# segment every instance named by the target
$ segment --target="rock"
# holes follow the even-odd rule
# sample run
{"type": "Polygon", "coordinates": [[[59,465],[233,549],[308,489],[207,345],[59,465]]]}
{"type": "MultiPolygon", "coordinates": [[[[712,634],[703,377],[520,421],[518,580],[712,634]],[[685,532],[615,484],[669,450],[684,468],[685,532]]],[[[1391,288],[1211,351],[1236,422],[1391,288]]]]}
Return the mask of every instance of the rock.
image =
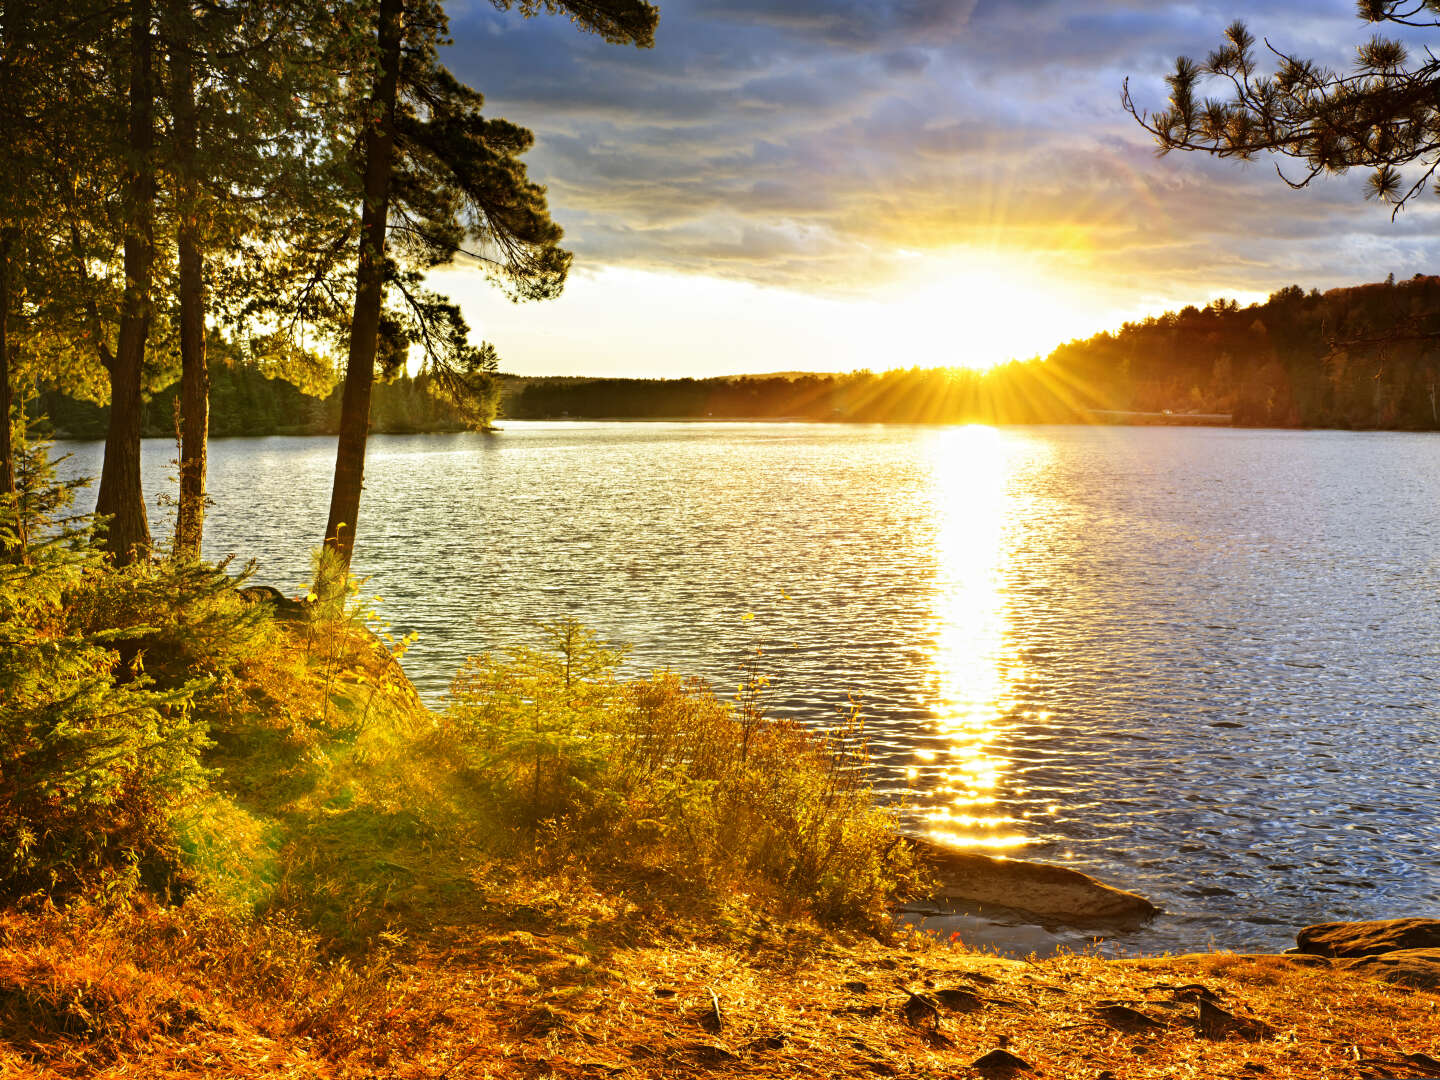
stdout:
{"type": "Polygon", "coordinates": [[[701,1026],[712,1033],[717,1033],[724,1028],[725,1022],[718,998],[714,991],[708,990],[710,1001],[709,1006],[702,1009],[698,1021],[701,1026]]]}
{"type": "Polygon", "coordinates": [[[917,854],[931,869],[941,883],[935,897],[1023,911],[1044,920],[1072,925],[1107,924],[1144,921],[1157,914],[1158,908],[1142,896],[1107,885],[1083,873],[1065,867],[959,851],[927,840],[913,839],[917,854]]]}
{"type": "Polygon", "coordinates": [[[1218,1040],[1234,1037],[1246,1041],[1253,1041],[1273,1037],[1274,1029],[1269,1025],[1256,1019],[1237,1016],[1203,998],[1197,999],[1196,1032],[1202,1037],[1218,1040]]]}
{"type": "Polygon", "coordinates": [[[1340,966],[1358,975],[1398,985],[1440,992],[1440,948],[1411,948],[1354,958],[1340,966]]]}
{"type": "Polygon", "coordinates": [[[934,992],[934,997],[940,1005],[951,1011],[960,1012],[970,1012],[978,1010],[985,1004],[985,999],[970,990],[959,988],[944,988],[934,992]]]}
{"type": "Polygon", "coordinates": [[[687,1048],[694,1057],[704,1064],[717,1065],[737,1061],[737,1055],[732,1051],[718,1044],[700,1043],[691,1043],[687,1048]]]}
{"type": "Polygon", "coordinates": [[[1034,1072],[1033,1066],[1017,1056],[1003,1049],[995,1049],[971,1063],[971,1068],[990,1073],[1008,1075],[1021,1071],[1034,1072]]]}
{"type": "Polygon", "coordinates": [[[1297,933],[1298,952],[1329,957],[1362,957],[1399,950],[1440,949],[1440,920],[1423,918],[1405,918],[1388,920],[1322,923],[1305,927],[1297,933]]]}
{"type": "Polygon", "coordinates": [[[284,618],[298,618],[304,616],[310,606],[306,602],[286,597],[280,590],[270,586],[256,585],[239,589],[238,594],[242,600],[249,604],[268,603],[273,607],[275,615],[284,618]]]}
{"type": "Polygon", "coordinates": [[[767,1050],[777,1050],[782,1048],[788,1043],[788,1035],[782,1034],[766,1036],[754,1039],[745,1045],[745,1049],[752,1052],[767,1050]]]}
{"type": "Polygon", "coordinates": [[[1420,1052],[1401,1054],[1402,1059],[1406,1061],[1409,1066],[1418,1068],[1428,1075],[1440,1076],[1440,1060],[1420,1052]]]}
{"type": "Polygon", "coordinates": [[[915,1025],[927,1020],[938,1027],[939,1021],[939,1010],[935,1003],[926,997],[907,991],[907,1000],[901,1011],[903,1017],[910,1025],[915,1025]]]}
{"type": "Polygon", "coordinates": [[[1331,962],[1328,957],[1304,953],[1288,951],[1282,954],[1274,954],[1279,960],[1292,965],[1302,967],[1313,967],[1318,968],[1331,966],[1331,962]]]}
{"type": "Polygon", "coordinates": [[[1188,1003],[1193,1004],[1202,999],[1207,1000],[1213,1003],[1219,1001],[1219,995],[1210,988],[1198,983],[1186,984],[1155,984],[1145,989],[1162,989],[1171,991],[1171,1000],[1178,1003],[1188,1003]]]}
{"type": "Polygon", "coordinates": [[[1147,1030],[1163,1029],[1164,1024],[1139,1011],[1120,1004],[1097,1005],[1087,1011],[1114,1030],[1132,1033],[1147,1030]]]}
{"type": "MultiPolygon", "coordinates": [[[[962,970],[950,972],[971,982],[987,986],[993,986],[999,984],[1000,980],[991,974],[976,970],[962,970]]],[[[996,957],[972,957],[966,959],[969,964],[981,963],[1002,964],[1009,965],[1013,968],[1023,968],[1025,962],[1008,958],[996,957]]]]}

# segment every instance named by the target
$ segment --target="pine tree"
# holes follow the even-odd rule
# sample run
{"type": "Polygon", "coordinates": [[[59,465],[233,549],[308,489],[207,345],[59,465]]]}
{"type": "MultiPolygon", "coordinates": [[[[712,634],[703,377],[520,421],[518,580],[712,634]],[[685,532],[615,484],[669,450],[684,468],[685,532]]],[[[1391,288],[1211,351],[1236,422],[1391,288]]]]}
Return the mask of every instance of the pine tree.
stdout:
{"type": "MultiPolygon", "coordinates": [[[[1371,169],[1369,194],[1399,209],[1431,184],[1440,165],[1440,61],[1428,50],[1414,59],[1402,42],[1377,35],[1357,47],[1353,70],[1344,74],[1271,48],[1277,59],[1274,72],[1263,72],[1256,60],[1256,39],[1243,22],[1235,21],[1225,32],[1224,40],[1202,63],[1182,55],[1167,80],[1171,90],[1168,107],[1151,115],[1137,108],[1126,82],[1123,97],[1125,107],[1153,135],[1163,151],[1194,151],[1246,160],[1267,152],[1300,162],[1302,171],[1292,178],[1280,173],[1292,187],[1304,187],[1320,176],[1358,168],[1371,169]],[[1199,91],[1207,79],[1221,86],[1223,97],[1202,98],[1199,91]]],[[[1358,0],[1358,16],[1366,22],[1440,31],[1440,0],[1358,0]]]]}
{"type": "MultiPolygon", "coordinates": [[[[165,164],[175,225],[181,390],[180,488],[174,554],[187,560],[199,557],[205,507],[209,372],[206,354],[207,324],[213,313],[240,331],[253,317],[304,322],[304,315],[286,308],[274,277],[318,272],[311,252],[334,250],[326,243],[348,225],[334,139],[305,136],[306,129],[327,131],[338,123],[338,72],[345,67],[347,33],[328,19],[328,4],[248,0],[198,4],[193,0],[166,0],[161,29],[169,57],[170,153],[165,164]],[[213,275],[213,252],[253,254],[256,241],[268,259],[227,259],[216,311],[206,281],[213,275]]],[[[272,332],[269,353],[285,371],[296,351],[276,348],[272,332]]],[[[320,259],[319,272],[333,273],[334,255],[320,259]]],[[[332,315],[327,329],[337,332],[339,323],[332,315]]]]}
{"type": "MultiPolygon", "coordinates": [[[[469,389],[484,390],[495,365],[493,349],[472,347],[458,307],[420,287],[422,273],[463,251],[478,260],[516,299],[544,299],[560,293],[571,256],[558,246],[562,231],[548,217],[543,189],[528,180],[519,158],[533,142],[529,132],[505,121],[484,119],[481,94],[463,85],[439,64],[435,53],[447,26],[438,0],[380,0],[374,21],[375,47],[369,96],[361,112],[360,154],[363,176],[361,231],[334,482],[324,541],[342,570],[348,569],[353,550],[362,484],[371,395],[377,361],[390,369],[404,362],[411,343],[421,346],[435,379],[462,398],[469,389]],[[399,298],[396,308],[385,308],[387,290],[399,298]]],[[[566,13],[580,27],[614,42],[650,46],[658,13],[641,0],[523,0],[521,11],[566,13]]]]}

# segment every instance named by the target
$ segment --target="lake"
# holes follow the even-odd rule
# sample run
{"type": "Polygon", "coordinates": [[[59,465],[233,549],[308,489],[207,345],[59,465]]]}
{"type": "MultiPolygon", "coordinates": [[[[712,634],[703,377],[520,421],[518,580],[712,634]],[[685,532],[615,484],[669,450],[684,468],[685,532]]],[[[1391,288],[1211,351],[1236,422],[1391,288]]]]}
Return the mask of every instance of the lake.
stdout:
{"type": "MultiPolygon", "coordinates": [[[[631,649],[629,669],[700,673],[731,694],[743,659],[762,649],[772,710],[824,725],[856,699],[872,737],[878,790],[903,807],[909,826],[985,850],[1068,864],[1149,896],[1167,911],[1150,929],[1112,940],[1112,949],[1286,948],[1297,927],[1313,921],[1435,913],[1440,904],[1440,664],[1440,438],[1428,435],[1187,428],[938,428],[793,424],[506,422],[497,434],[372,437],[355,563],[395,633],[419,632],[405,665],[426,698],[436,704],[465,656],[536,637],[537,621],[571,615],[631,649]]],[[[213,441],[206,555],[259,559],[256,581],[303,593],[328,506],[333,439],[268,438],[213,441]]],[[[169,529],[154,498],[174,490],[171,443],[145,443],[153,530],[169,529]]],[[[98,474],[100,445],[72,442],[70,469],[98,474]]]]}

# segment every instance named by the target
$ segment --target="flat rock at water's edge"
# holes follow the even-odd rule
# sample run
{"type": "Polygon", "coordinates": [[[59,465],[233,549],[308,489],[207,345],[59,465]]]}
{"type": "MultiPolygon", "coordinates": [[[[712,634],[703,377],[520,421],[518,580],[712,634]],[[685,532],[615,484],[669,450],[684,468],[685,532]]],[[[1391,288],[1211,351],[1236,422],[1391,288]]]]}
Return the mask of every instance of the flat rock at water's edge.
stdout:
{"type": "Polygon", "coordinates": [[[1000,858],[955,850],[925,839],[912,839],[918,855],[930,867],[939,881],[934,897],[1025,911],[1046,921],[1075,925],[1140,921],[1154,916],[1159,908],[1138,894],[1114,888],[1080,872],[1055,865],[1000,858]]]}
{"type": "Polygon", "coordinates": [[[1345,969],[1355,974],[1393,984],[1440,992],[1440,948],[1415,948],[1353,958],[1343,964],[1345,969]]]}
{"type": "Polygon", "coordinates": [[[1331,957],[1364,957],[1400,950],[1440,949],[1440,920],[1423,918],[1404,918],[1387,920],[1321,923],[1305,927],[1297,933],[1298,952],[1331,957]]]}

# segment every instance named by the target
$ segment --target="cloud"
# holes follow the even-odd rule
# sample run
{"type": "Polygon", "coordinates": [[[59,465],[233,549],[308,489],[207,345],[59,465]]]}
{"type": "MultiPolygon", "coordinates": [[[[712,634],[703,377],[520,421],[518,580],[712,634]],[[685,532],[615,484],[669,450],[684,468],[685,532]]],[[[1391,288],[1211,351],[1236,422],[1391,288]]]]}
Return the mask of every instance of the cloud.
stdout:
{"type": "Polygon", "coordinates": [[[851,294],[891,275],[915,252],[1005,251],[1123,292],[1174,294],[1228,282],[1234,290],[1264,292],[1292,281],[1325,286],[1432,264],[1440,248],[1440,214],[1411,213],[1398,225],[1360,197],[1358,175],[1320,182],[1300,194],[1287,189],[1265,162],[1247,166],[1184,155],[1157,158],[1143,131],[1119,108],[1120,83],[1129,75],[1138,102],[1164,105],[1164,75],[1178,53],[1205,54],[1237,11],[1278,44],[1338,65],[1365,34],[1348,0],[1264,0],[1162,4],[1129,0],[664,0],[655,50],[612,47],[554,18],[525,19],[478,4],[456,10],[446,63],[487,95],[489,109],[536,130],[531,172],[548,186],[552,209],[583,266],[696,273],[829,295],[851,294]]]}
{"type": "Polygon", "coordinates": [[[868,51],[936,37],[949,37],[967,26],[975,7],[975,0],[779,0],[704,0],[699,10],[700,16],[711,20],[769,26],[806,39],[841,48],[868,51]]]}

